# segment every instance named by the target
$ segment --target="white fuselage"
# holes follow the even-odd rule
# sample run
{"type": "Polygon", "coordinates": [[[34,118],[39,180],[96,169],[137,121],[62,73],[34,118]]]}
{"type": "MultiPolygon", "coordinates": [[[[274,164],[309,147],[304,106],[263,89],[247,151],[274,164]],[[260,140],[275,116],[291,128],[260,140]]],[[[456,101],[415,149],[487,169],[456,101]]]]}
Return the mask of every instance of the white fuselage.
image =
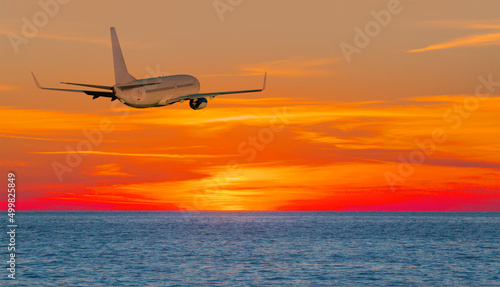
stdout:
{"type": "Polygon", "coordinates": [[[195,77],[188,75],[172,75],[174,76],[169,76],[145,79],[138,80],[124,84],[115,85],[114,88],[116,97],[124,104],[136,108],[141,108],[156,107],[168,105],[177,101],[176,99],[187,95],[199,93],[200,87],[199,81],[195,77]],[[135,85],[139,86],[131,88],[129,87],[135,85]],[[128,86],[128,88],[124,88],[124,86],[128,86]]]}

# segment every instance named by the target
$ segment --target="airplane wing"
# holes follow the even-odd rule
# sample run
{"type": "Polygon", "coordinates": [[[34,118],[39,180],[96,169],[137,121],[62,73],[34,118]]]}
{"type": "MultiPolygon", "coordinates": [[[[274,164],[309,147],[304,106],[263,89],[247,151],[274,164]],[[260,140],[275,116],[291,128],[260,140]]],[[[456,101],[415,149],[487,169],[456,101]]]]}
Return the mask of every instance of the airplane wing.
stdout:
{"type": "MultiPolygon", "coordinates": [[[[161,84],[161,82],[154,82],[150,83],[135,83],[137,84],[131,83],[133,84],[117,85],[116,87],[122,90],[132,89],[134,88],[146,86],[153,85],[161,84]]],[[[74,83],[64,82],[60,82],[63,84],[73,85],[89,87],[101,89],[113,90],[113,86],[106,86],[98,85],[84,84],[74,83]]]]}
{"type": "MultiPolygon", "coordinates": [[[[33,72],[31,72],[36,85],[39,89],[54,90],[58,91],[77,92],[82,92],[88,95],[92,95],[94,100],[95,99],[99,97],[106,97],[111,98],[112,101],[116,100],[117,98],[113,92],[107,92],[97,91],[85,90],[67,89],[51,88],[41,87],[33,72]]],[[[81,84],[75,84],[78,85],[92,87],[105,87],[103,86],[91,85],[81,84]]],[[[72,83],[67,83],[70,84],[74,84],[72,83]]]]}
{"type": "Polygon", "coordinates": [[[208,98],[212,99],[218,95],[235,94],[245,93],[260,92],[266,89],[266,83],[267,73],[265,73],[264,81],[263,86],[261,89],[246,90],[228,91],[219,92],[205,93],[201,93],[186,95],[181,97],[175,98],[167,102],[167,104],[172,104],[170,103],[176,102],[193,99],[204,98],[208,97],[208,98]]]}
{"type": "Polygon", "coordinates": [[[113,87],[111,86],[94,85],[86,84],[72,83],[66,82],[61,82],[62,84],[73,85],[81,86],[90,87],[101,89],[113,90],[113,87]]]}
{"type": "Polygon", "coordinates": [[[121,90],[133,89],[134,88],[146,86],[161,84],[161,82],[155,82],[151,83],[143,83],[133,84],[121,85],[117,85],[117,88],[121,90]]]}

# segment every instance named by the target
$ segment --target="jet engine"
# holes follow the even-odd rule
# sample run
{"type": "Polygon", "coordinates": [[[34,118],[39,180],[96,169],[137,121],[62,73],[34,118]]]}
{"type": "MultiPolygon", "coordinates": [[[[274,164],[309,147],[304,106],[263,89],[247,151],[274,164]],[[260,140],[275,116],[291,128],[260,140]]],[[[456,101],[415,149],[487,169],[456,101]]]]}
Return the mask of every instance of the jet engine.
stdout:
{"type": "Polygon", "coordinates": [[[189,103],[190,107],[194,110],[199,110],[204,108],[207,106],[208,102],[206,98],[199,98],[195,99],[190,99],[189,103]]]}

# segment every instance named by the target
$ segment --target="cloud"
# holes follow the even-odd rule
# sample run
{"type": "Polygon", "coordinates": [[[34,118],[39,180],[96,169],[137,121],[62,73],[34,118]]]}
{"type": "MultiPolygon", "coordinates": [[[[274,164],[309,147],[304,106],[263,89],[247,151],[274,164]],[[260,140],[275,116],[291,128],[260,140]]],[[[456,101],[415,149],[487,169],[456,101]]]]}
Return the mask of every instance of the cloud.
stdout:
{"type": "Polygon", "coordinates": [[[251,106],[281,106],[285,104],[292,103],[295,105],[300,104],[318,104],[321,102],[310,100],[303,98],[288,98],[284,97],[280,98],[259,98],[255,99],[247,98],[224,98],[222,97],[217,99],[217,105],[242,105],[246,107],[251,106]]]}
{"type": "Polygon", "coordinates": [[[438,27],[442,27],[450,29],[475,30],[486,30],[481,34],[476,34],[458,38],[450,40],[445,42],[432,45],[423,48],[407,51],[407,53],[412,53],[461,47],[477,47],[493,45],[500,45],[500,33],[497,32],[500,30],[500,21],[496,19],[491,20],[465,20],[463,21],[451,20],[429,21],[422,24],[430,26],[433,28],[438,27]],[[490,31],[487,34],[486,31],[490,31]]]}
{"type": "MultiPolygon", "coordinates": [[[[439,95],[407,99],[400,102],[374,106],[369,103],[309,103],[290,101],[286,112],[289,123],[281,133],[275,135],[274,140],[259,151],[256,159],[249,163],[247,157],[238,155],[238,145],[250,136],[258,136],[258,127],[269,127],[270,120],[275,117],[275,107],[266,103],[281,102],[279,98],[257,103],[256,107],[246,107],[239,105],[209,109],[196,113],[184,108],[160,109],[136,113],[123,120],[119,125],[126,127],[134,124],[134,140],[127,129],[109,135],[110,139],[129,139],[117,145],[109,145],[109,150],[80,152],[100,156],[88,160],[90,170],[73,174],[74,188],[67,188],[68,195],[57,195],[52,199],[70,203],[101,204],[133,204],[137,198],[137,205],[147,209],[155,202],[164,204],[164,209],[260,210],[275,210],[285,206],[300,208],[302,202],[313,201],[312,205],[340,209],[348,206],[365,205],[354,202],[361,197],[371,198],[373,204],[395,204],[412,199],[407,197],[386,201],[391,197],[384,175],[385,171],[398,172],[399,156],[407,158],[412,151],[420,149],[415,140],[421,141],[431,138],[434,128],[442,128],[449,138],[443,143],[435,143],[435,151],[420,165],[415,166],[415,173],[401,184],[401,190],[412,192],[417,188],[426,188],[434,190],[449,190],[471,184],[491,189],[498,186],[498,136],[499,124],[496,120],[500,99],[496,97],[485,98],[472,116],[462,119],[463,123],[459,129],[452,129],[452,123],[443,120],[443,113],[466,99],[468,95],[439,95]],[[227,162],[236,159],[239,172],[228,175],[227,162]],[[189,136],[193,131],[212,138],[199,138],[195,141],[189,136]],[[164,159],[176,160],[175,168],[165,163],[164,159]],[[76,190],[83,190],[83,195],[71,195],[76,190]],[[117,165],[112,157],[120,157],[117,165]],[[224,131],[211,129],[227,127],[224,131]],[[445,184],[455,182],[453,188],[445,184]],[[401,106],[402,102],[412,105],[401,106]],[[386,198],[378,201],[378,196],[386,198]],[[139,197],[146,194],[146,199],[139,197]]],[[[29,154],[26,158],[12,157],[11,161],[50,162],[51,157],[33,156],[78,153],[65,151],[57,142],[28,142],[29,148],[20,148],[20,155],[29,154]]],[[[61,113],[59,121],[64,123],[73,116],[90,121],[103,116],[61,113]]],[[[39,121],[38,129],[43,130],[54,122],[39,121]]],[[[20,112],[28,118],[31,114],[27,111],[20,112]]],[[[31,119],[48,116],[42,113],[31,119]]],[[[118,120],[118,114],[109,118],[118,120]]],[[[78,126],[73,129],[80,134],[78,126]]],[[[153,207],[162,209],[160,204],[153,207]]]]}
{"type": "MultiPolygon", "coordinates": [[[[34,38],[48,39],[55,40],[63,41],[78,42],[97,44],[109,46],[111,45],[110,40],[99,39],[95,38],[77,37],[61,36],[57,35],[43,34],[38,33],[34,38]]],[[[12,34],[12,32],[6,31],[0,31],[1,36],[2,35],[7,35],[12,34]]]]}
{"type": "Polygon", "coordinates": [[[57,192],[52,196],[37,198],[35,202],[28,202],[28,204],[23,204],[23,206],[30,206],[26,210],[110,210],[179,210],[176,206],[168,202],[160,201],[154,198],[150,198],[137,194],[83,194],[67,192],[57,192]]]}
{"type": "Polygon", "coordinates": [[[254,75],[259,75],[268,72],[268,74],[275,76],[295,77],[306,76],[322,76],[335,74],[332,65],[340,60],[336,58],[302,59],[295,58],[297,59],[292,59],[272,61],[251,65],[241,67],[242,70],[249,72],[254,75]]]}
{"type": "Polygon", "coordinates": [[[494,193],[495,187],[489,188],[482,188],[478,190],[472,189],[456,191],[436,190],[431,191],[416,189],[411,192],[382,192],[376,189],[372,190],[360,191],[350,195],[340,194],[318,199],[295,200],[287,205],[280,206],[277,210],[338,210],[361,211],[496,211],[500,211],[500,198],[494,193]]]}
{"type": "Polygon", "coordinates": [[[491,20],[480,20],[482,21],[474,20],[466,20],[462,21],[454,20],[446,20],[432,21],[424,22],[424,25],[429,25],[435,27],[457,28],[458,29],[470,29],[493,30],[500,30],[500,21],[495,19],[491,20]]]}
{"type": "Polygon", "coordinates": [[[4,162],[0,162],[0,166],[7,167],[15,167],[28,166],[33,165],[33,163],[27,162],[16,161],[12,161],[6,162],[8,161],[2,161],[4,162]]]}
{"type": "Polygon", "coordinates": [[[55,154],[80,154],[103,155],[119,156],[132,157],[142,157],[165,158],[176,158],[180,159],[199,158],[212,158],[231,157],[235,155],[214,155],[192,154],[162,154],[140,153],[129,153],[117,152],[95,151],[54,151],[52,152],[30,152],[36,154],[48,154],[46,155],[55,154]]]}
{"type": "Polygon", "coordinates": [[[2,125],[2,132],[15,134],[22,133],[38,133],[42,131],[82,130],[87,129],[93,129],[99,126],[100,117],[79,113],[73,113],[49,110],[12,108],[4,106],[0,106],[0,121],[9,123],[9,125],[2,125]]]}
{"type": "Polygon", "coordinates": [[[133,175],[126,173],[121,171],[121,167],[118,164],[114,163],[110,163],[112,164],[108,164],[98,165],[94,166],[94,171],[90,173],[91,175],[98,176],[102,176],[121,177],[132,177],[133,175]]]}
{"type": "Polygon", "coordinates": [[[200,179],[191,179],[176,181],[129,183],[116,184],[94,188],[95,192],[104,196],[109,195],[127,194],[133,197],[147,194],[149,198],[162,202],[170,202],[180,208],[191,210],[276,210],[285,205],[314,200],[316,206],[323,206],[327,209],[341,209],[355,205],[362,205],[370,202],[374,205],[390,202],[397,203],[406,201],[419,191],[427,194],[426,189],[431,185],[436,193],[456,190],[457,186],[486,186],[491,191],[498,186],[497,175],[487,175],[495,169],[486,170],[482,168],[442,166],[427,166],[408,179],[397,194],[391,191],[383,176],[384,171],[397,169],[398,162],[332,162],[325,164],[294,164],[279,162],[265,163],[241,164],[235,169],[228,170],[226,166],[208,166],[197,171],[207,175],[200,179]],[[324,204],[319,204],[326,198],[331,198],[324,204]],[[367,199],[360,204],[360,198],[367,199]]]}
{"type": "Polygon", "coordinates": [[[490,33],[488,34],[472,35],[455,39],[445,42],[428,46],[424,48],[411,50],[406,53],[414,53],[435,50],[447,49],[459,47],[478,47],[492,45],[500,45],[500,33],[490,33]]]}
{"type": "Polygon", "coordinates": [[[37,140],[46,141],[81,141],[78,139],[73,139],[55,138],[46,138],[27,136],[12,135],[4,134],[0,134],[0,137],[8,138],[21,139],[37,140]]]}
{"type": "Polygon", "coordinates": [[[463,101],[465,97],[470,96],[468,95],[437,95],[435,96],[422,96],[403,99],[401,100],[406,101],[420,102],[437,103],[456,103],[461,102],[463,101]]]}
{"type": "Polygon", "coordinates": [[[298,131],[297,134],[298,134],[297,139],[301,139],[310,141],[315,142],[322,143],[335,144],[333,145],[351,143],[355,142],[351,139],[343,139],[338,137],[328,136],[327,136],[322,133],[306,131],[298,131]]]}
{"type": "Polygon", "coordinates": [[[297,58],[292,59],[278,60],[240,66],[240,70],[244,73],[224,74],[213,74],[197,75],[200,77],[213,77],[258,76],[262,76],[266,72],[270,75],[275,76],[290,77],[313,76],[331,76],[336,74],[333,68],[333,65],[341,60],[340,58],[319,58],[315,59],[297,58]]]}
{"type": "Polygon", "coordinates": [[[343,118],[366,117],[393,118],[399,118],[418,117],[422,115],[418,112],[410,110],[404,111],[390,107],[380,108],[373,108],[363,107],[364,103],[324,103],[320,102],[308,104],[298,104],[292,101],[288,101],[279,106],[239,107],[232,107],[210,108],[205,110],[201,113],[193,113],[189,110],[181,109],[165,111],[166,110],[155,110],[137,116],[129,120],[136,124],[153,124],[171,126],[193,126],[206,128],[208,126],[212,126],[216,125],[220,128],[220,123],[235,124],[241,123],[246,125],[255,126],[268,126],[275,118],[280,125],[282,122],[294,125],[307,125],[325,122],[331,122],[343,118]],[[179,121],[180,117],[184,120],[179,121]]]}

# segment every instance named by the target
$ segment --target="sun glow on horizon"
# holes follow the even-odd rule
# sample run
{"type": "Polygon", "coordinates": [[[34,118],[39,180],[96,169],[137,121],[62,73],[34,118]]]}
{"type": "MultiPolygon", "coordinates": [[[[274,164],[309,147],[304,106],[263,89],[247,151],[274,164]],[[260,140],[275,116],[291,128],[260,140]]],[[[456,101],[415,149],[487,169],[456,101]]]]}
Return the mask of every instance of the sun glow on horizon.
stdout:
{"type": "Polygon", "coordinates": [[[0,93],[3,100],[0,107],[1,170],[17,173],[20,191],[19,210],[356,210],[453,210],[500,211],[500,75],[498,71],[500,39],[497,1],[456,1],[450,10],[450,3],[421,1],[405,2],[401,14],[394,14],[387,25],[380,25],[380,34],[370,30],[387,3],[376,1],[295,1],[253,1],[240,6],[221,22],[210,5],[179,1],[154,1],[144,5],[139,2],[109,0],[96,10],[94,2],[76,1],[69,3],[32,37],[28,37],[13,49],[9,34],[23,35],[23,19],[29,11],[39,9],[38,2],[10,1],[1,20],[2,24],[0,93]],[[138,110],[108,99],[90,97],[82,93],[62,93],[36,89],[30,70],[40,75],[40,82],[63,88],[61,81],[107,85],[115,83],[109,39],[109,26],[117,26],[128,71],[139,79],[162,75],[189,74],[200,80],[202,93],[260,86],[265,71],[268,76],[264,93],[219,96],[210,101],[205,109],[193,110],[184,102],[161,108],[138,110]],[[349,62],[340,47],[341,42],[356,46],[349,62]],[[116,5],[121,7],[120,13],[103,13],[116,5]]]}

